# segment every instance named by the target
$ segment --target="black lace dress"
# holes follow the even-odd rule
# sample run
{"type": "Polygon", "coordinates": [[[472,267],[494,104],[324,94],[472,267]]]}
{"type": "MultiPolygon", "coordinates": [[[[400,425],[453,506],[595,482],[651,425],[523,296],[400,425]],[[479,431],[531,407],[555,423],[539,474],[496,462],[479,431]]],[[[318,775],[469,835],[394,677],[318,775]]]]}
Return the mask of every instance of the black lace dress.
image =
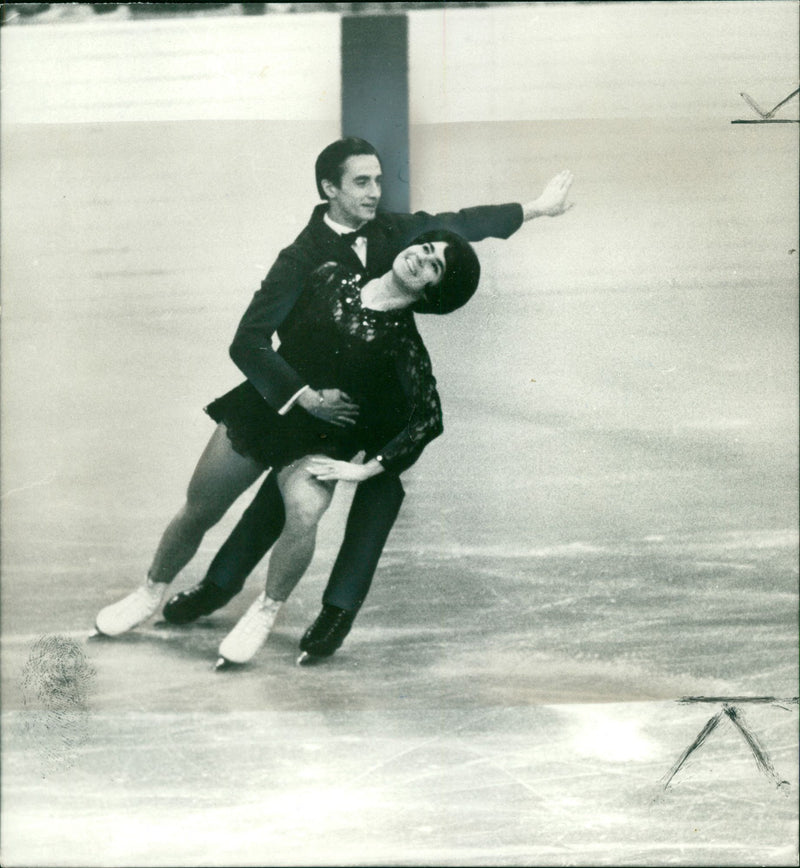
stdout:
{"type": "Polygon", "coordinates": [[[348,268],[328,262],[314,272],[285,329],[278,352],[313,389],[338,388],[347,393],[360,408],[357,424],[344,429],[317,419],[296,405],[283,416],[271,408],[248,380],[211,403],[205,410],[215,421],[224,423],[235,451],[252,457],[267,467],[279,468],[302,456],[319,453],[347,461],[361,450],[365,450],[367,459],[377,457],[388,471],[403,469],[414,460],[424,446],[442,432],[442,413],[430,360],[409,310],[379,311],[362,306],[359,280],[348,268]]]}

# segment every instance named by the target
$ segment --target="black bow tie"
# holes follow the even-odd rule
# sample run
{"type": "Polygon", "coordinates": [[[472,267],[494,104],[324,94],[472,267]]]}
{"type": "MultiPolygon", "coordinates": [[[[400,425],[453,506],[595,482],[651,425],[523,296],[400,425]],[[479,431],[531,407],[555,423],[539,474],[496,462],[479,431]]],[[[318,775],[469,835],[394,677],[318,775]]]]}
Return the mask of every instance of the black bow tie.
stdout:
{"type": "Polygon", "coordinates": [[[347,233],[344,233],[339,236],[341,240],[345,242],[348,246],[352,246],[356,239],[361,237],[365,237],[365,231],[359,230],[351,232],[347,233]]]}

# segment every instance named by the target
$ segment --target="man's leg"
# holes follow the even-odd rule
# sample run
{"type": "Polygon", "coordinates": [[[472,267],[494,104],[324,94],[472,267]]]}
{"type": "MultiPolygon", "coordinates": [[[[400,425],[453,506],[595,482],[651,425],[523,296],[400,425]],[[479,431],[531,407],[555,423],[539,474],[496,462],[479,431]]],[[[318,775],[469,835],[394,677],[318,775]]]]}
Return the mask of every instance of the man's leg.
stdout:
{"type": "Polygon", "coordinates": [[[323,596],[323,610],[301,639],[300,648],[304,653],[300,660],[331,655],[339,647],[349,631],[357,613],[367,595],[382,551],[404,498],[404,491],[399,477],[389,473],[382,473],[358,485],[347,520],[344,539],[323,596]]]}
{"type": "Polygon", "coordinates": [[[261,486],[255,497],[213,560],[203,580],[193,587],[172,597],[165,606],[163,612],[164,618],[171,623],[182,624],[189,623],[222,607],[241,591],[248,576],[279,537],[285,522],[284,504],[277,482],[277,475],[271,471],[261,486]]]}
{"type": "Polygon", "coordinates": [[[399,476],[385,472],[373,477],[358,485],[349,513],[343,541],[323,596],[323,603],[354,611],[359,609],[367,595],[379,560],[386,541],[399,512],[404,496],[404,490],[399,476]]]}

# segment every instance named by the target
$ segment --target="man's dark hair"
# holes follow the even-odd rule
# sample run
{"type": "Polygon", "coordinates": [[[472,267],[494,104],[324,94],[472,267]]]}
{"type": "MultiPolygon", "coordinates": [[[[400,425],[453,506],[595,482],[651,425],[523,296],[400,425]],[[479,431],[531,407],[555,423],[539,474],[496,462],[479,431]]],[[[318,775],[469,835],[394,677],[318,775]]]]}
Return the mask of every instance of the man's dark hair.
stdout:
{"type": "Polygon", "coordinates": [[[445,272],[439,283],[427,289],[425,298],[413,305],[411,309],[417,313],[447,314],[467,303],[477,289],[480,277],[480,262],[471,244],[461,236],[448,230],[434,229],[421,234],[412,240],[409,246],[444,241],[447,245],[444,252],[445,272]]]}
{"type": "Polygon", "coordinates": [[[315,165],[316,186],[321,199],[328,199],[322,187],[322,181],[327,180],[337,187],[341,186],[344,164],[349,157],[360,155],[374,155],[380,163],[380,158],[375,148],[368,142],[362,139],[354,137],[345,137],[330,144],[318,155],[315,165]]]}

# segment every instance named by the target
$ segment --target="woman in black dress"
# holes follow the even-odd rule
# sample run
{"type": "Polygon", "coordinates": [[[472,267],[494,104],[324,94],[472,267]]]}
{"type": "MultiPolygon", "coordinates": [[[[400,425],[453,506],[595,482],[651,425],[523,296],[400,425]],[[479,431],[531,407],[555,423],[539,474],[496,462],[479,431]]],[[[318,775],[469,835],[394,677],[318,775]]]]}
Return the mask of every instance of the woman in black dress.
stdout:
{"type": "MultiPolygon", "coordinates": [[[[285,330],[278,354],[323,398],[325,387],[335,384],[360,407],[358,417],[337,425],[321,421],[296,405],[283,415],[270,408],[247,380],[205,409],[219,424],[189,483],[202,491],[194,499],[208,505],[207,516],[198,522],[199,538],[268,466],[277,471],[286,511],[286,525],[270,559],[267,600],[272,609],[291,592],[313,556],[316,524],[330,501],[336,478],[359,482],[386,469],[398,471],[412,464],[427,443],[442,432],[441,411],[429,358],[414,323],[412,307],[419,302],[447,313],[466,303],[476,289],[480,271],[473,249],[461,236],[436,229],[417,238],[397,256],[390,271],[362,286],[351,270],[330,262],[315,271],[285,330]],[[348,463],[362,449],[367,455],[362,465],[348,463]],[[320,464],[306,456],[324,456],[326,464],[320,464]]],[[[165,586],[154,573],[142,588],[97,614],[98,632],[115,636],[151,616],[159,606],[165,586]]],[[[186,548],[195,550],[199,540],[189,539],[180,514],[172,523],[187,537],[186,548]]],[[[242,655],[234,648],[225,658],[239,663],[242,655]]]]}
{"type": "Polygon", "coordinates": [[[424,446],[443,431],[441,408],[428,354],[417,332],[410,306],[424,298],[446,312],[464,304],[476,287],[479,274],[477,259],[466,241],[449,233],[433,232],[421,236],[397,257],[390,272],[362,287],[347,268],[331,263],[319,268],[299,303],[279,352],[314,389],[335,381],[361,410],[353,425],[345,428],[323,423],[296,407],[278,419],[248,382],[207,407],[210,416],[225,424],[235,448],[274,467],[287,514],[284,529],[271,554],[265,589],[220,645],[218,667],[249,661],[265,642],[278,611],[304,573],[313,557],[318,522],[328,507],[337,479],[359,482],[385,470],[399,471],[417,458],[424,446]],[[364,450],[364,464],[350,464],[350,458],[364,450]]]}

